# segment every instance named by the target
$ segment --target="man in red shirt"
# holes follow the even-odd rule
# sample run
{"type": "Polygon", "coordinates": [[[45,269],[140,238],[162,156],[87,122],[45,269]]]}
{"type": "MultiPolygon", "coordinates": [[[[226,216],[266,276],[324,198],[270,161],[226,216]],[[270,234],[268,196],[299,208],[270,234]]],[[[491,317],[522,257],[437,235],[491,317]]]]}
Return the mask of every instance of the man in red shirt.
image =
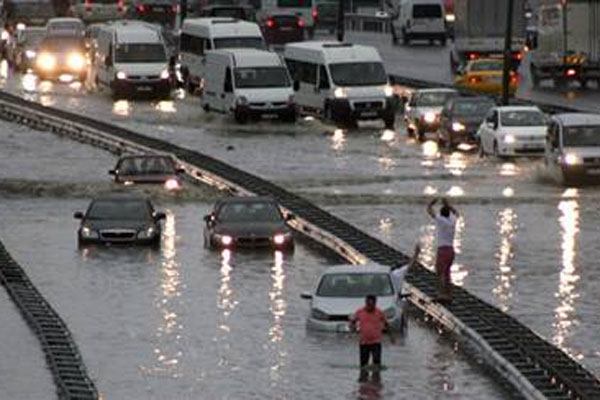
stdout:
{"type": "Polygon", "coordinates": [[[359,339],[360,355],[360,364],[361,368],[366,367],[371,357],[374,365],[377,367],[381,367],[381,342],[384,329],[388,328],[387,322],[384,314],[380,309],[376,307],[376,295],[368,295],[365,301],[365,307],[358,309],[350,319],[350,327],[351,331],[355,331],[358,325],[360,341],[359,339]]]}

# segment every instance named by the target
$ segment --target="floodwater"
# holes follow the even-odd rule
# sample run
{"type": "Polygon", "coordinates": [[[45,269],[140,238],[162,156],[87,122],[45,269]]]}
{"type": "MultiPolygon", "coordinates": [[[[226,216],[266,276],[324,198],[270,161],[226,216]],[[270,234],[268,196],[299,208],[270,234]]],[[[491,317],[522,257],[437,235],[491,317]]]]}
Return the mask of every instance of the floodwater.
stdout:
{"type": "MultiPolygon", "coordinates": [[[[110,153],[0,121],[0,142],[17,147],[23,158],[0,147],[4,163],[0,180],[5,182],[0,200],[0,239],[71,328],[92,377],[105,399],[261,399],[265,398],[370,399],[502,398],[506,395],[480,368],[455,350],[452,342],[414,320],[407,337],[394,344],[386,341],[381,382],[359,383],[357,344],[354,336],[318,335],[305,331],[305,318],[309,308],[299,295],[313,286],[317,277],[332,261],[299,244],[293,254],[212,252],[202,246],[202,217],[210,208],[210,192],[183,200],[152,194],[158,209],[167,213],[160,250],[108,247],[78,250],[76,240],[77,221],[72,218],[73,211],[85,209],[91,196],[111,189],[106,171],[115,161],[110,153]],[[38,189],[34,194],[25,189],[34,180],[38,189]]],[[[36,341],[25,336],[12,344],[27,354],[16,369],[8,369],[14,364],[0,361],[6,379],[38,375],[46,378],[29,382],[32,398],[50,397],[53,389],[36,341]]],[[[8,306],[1,317],[15,330],[26,331],[18,317],[8,306]]]]}

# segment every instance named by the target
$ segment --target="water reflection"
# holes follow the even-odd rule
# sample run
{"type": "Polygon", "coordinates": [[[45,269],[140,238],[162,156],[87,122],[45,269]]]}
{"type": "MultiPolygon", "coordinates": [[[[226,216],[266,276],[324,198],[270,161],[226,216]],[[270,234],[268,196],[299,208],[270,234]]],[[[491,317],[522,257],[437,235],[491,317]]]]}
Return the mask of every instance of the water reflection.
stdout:
{"type": "Polygon", "coordinates": [[[509,177],[510,176],[514,176],[518,174],[518,170],[514,163],[509,163],[507,162],[502,164],[500,168],[500,172],[499,172],[501,176],[505,176],[509,177]]]}
{"type": "Polygon", "coordinates": [[[576,289],[576,284],[580,278],[576,263],[576,255],[577,237],[579,233],[579,222],[580,214],[578,200],[564,200],[559,203],[558,208],[561,214],[559,218],[559,223],[561,230],[562,241],[561,245],[562,253],[562,269],[560,273],[558,290],[555,295],[559,300],[559,304],[555,310],[555,322],[554,326],[555,330],[553,340],[555,344],[572,356],[580,359],[583,358],[583,354],[574,354],[573,350],[567,347],[566,342],[576,321],[574,317],[575,311],[575,302],[578,296],[576,289]]]}
{"type": "Polygon", "coordinates": [[[169,101],[164,100],[166,101],[160,101],[155,105],[155,109],[163,113],[176,113],[176,109],[174,101],[169,100],[169,101]]]}
{"type": "Polygon", "coordinates": [[[232,254],[230,249],[224,249],[221,253],[220,284],[217,293],[217,307],[221,313],[221,317],[218,323],[218,334],[221,335],[219,342],[222,347],[219,350],[219,366],[226,366],[230,363],[226,354],[223,354],[221,350],[228,352],[232,346],[227,339],[230,332],[229,318],[235,309],[238,303],[234,298],[231,283],[231,275],[232,271],[231,262],[232,254]]]}
{"type": "Polygon", "coordinates": [[[396,137],[396,131],[387,129],[383,131],[381,136],[381,140],[387,143],[391,143],[395,141],[396,137]]]}
{"type": "Polygon", "coordinates": [[[27,92],[33,92],[37,89],[38,79],[36,75],[31,73],[27,73],[23,75],[22,76],[21,80],[23,89],[27,92]]]}
{"type": "Polygon", "coordinates": [[[507,188],[504,188],[502,193],[504,197],[513,197],[514,195],[514,189],[510,187],[505,187],[507,188]]]}
{"type": "MultiPolygon", "coordinates": [[[[468,271],[465,266],[465,265],[455,260],[453,264],[451,269],[451,273],[452,283],[458,286],[463,286],[468,275],[468,271]]],[[[454,247],[457,258],[462,252],[462,246],[464,237],[465,227],[465,220],[463,217],[459,217],[456,223],[456,226],[454,242],[454,247]]]]}
{"type": "Polygon", "coordinates": [[[344,149],[346,140],[346,135],[344,130],[340,129],[336,129],[333,134],[331,138],[332,144],[331,146],[333,150],[338,151],[340,151],[344,149]]]}
{"type": "Polygon", "coordinates": [[[447,191],[447,195],[451,197],[457,197],[464,196],[465,193],[463,188],[459,186],[453,186],[447,191]]]}
{"type": "Polygon", "coordinates": [[[269,298],[270,302],[269,309],[272,315],[272,325],[269,330],[269,340],[275,353],[273,362],[270,369],[270,377],[272,381],[277,382],[281,381],[281,370],[285,365],[285,360],[287,353],[282,343],[285,334],[282,323],[282,320],[286,314],[287,308],[287,304],[284,297],[285,279],[285,275],[283,255],[282,251],[276,251],[274,255],[274,262],[271,271],[271,276],[272,284],[269,293],[269,298]]]}
{"type": "Polygon", "coordinates": [[[459,152],[453,152],[449,158],[448,162],[445,164],[445,168],[449,170],[451,174],[455,176],[462,176],[467,165],[465,156],[459,152]]]}
{"type": "Polygon", "coordinates": [[[427,185],[425,188],[424,187],[423,194],[427,196],[431,196],[436,194],[438,193],[438,189],[435,187],[431,185],[427,185]]]}
{"type": "Polygon", "coordinates": [[[182,328],[176,302],[181,294],[181,278],[180,265],[177,260],[175,219],[173,213],[168,212],[165,220],[162,241],[162,252],[160,294],[157,305],[163,321],[157,330],[156,337],[158,342],[154,351],[156,362],[153,372],[163,374],[175,378],[181,377],[180,364],[182,353],[180,344],[182,328]]]}
{"type": "Polygon", "coordinates": [[[496,257],[498,260],[498,271],[496,275],[497,284],[493,291],[494,295],[497,297],[499,306],[502,311],[509,311],[509,302],[513,295],[512,283],[515,277],[512,267],[511,262],[514,256],[513,247],[513,242],[517,228],[517,215],[515,211],[509,207],[499,212],[496,224],[499,230],[500,241],[500,245],[496,253],[496,257]]]}
{"type": "Polygon", "coordinates": [[[439,157],[440,153],[439,152],[438,143],[434,141],[430,140],[428,141],[427,141],[422,144],[422,148],[423,156],[427,158],[435,158],[439,157]]]}
{"type": "Polygon", "coordinates": [[[113,103],[113,107],[112,112],[117,115],[122,116],[126,116],[130,115],[131,110],[131,106],[129,101],[127,100],[118,100],[113,103]]]}
{"type": "Polygon", "coordinates": [[[0,62],[0,78],[2,81],[6,81],[9,77],[9,65],[7,60],[6,59],[2,59],[0,62]]]}
{"type": "Polygon", "coordinates": [[[378,157],[378,161],[382,168],[387,171],[394,169],[394,168],[397,164],[396,160],[390,157],[386,156],[378,157]]]}

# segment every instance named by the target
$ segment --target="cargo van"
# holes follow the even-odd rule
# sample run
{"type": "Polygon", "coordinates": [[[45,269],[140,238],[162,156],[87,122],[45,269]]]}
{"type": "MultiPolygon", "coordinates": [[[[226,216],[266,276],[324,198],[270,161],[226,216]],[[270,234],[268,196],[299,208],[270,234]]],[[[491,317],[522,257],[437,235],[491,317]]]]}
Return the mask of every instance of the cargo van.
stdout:
{"type": "Polygon", "coordinates": [[[403,44],[408,45],[414,40],[427,40],[431,43],[438,41],[442,46],[446,45],[447,36],[445,16],[445,8],[443,0],[402,0],[400,7],[400,16],[394,23],[396,30],[401,32],[403,44]]]}
{"type": "Polygon", "coordinates": [[[307,41],[307,42],[286,44],[284,51],[284,57],[291,75],[294,81],[295,99],[301,113],[316,115],[336,123],[355,125],[358,120],[382,119],[387,128],[393,128],[398,101],[391,86],[381,58],[376,48],[369,46],[357,45],[348,43],[307,41]]]}
{"type": "Polygon", "coordinates": [[[133,21],[121,21],[103,26],[98,36],[98,46],[92,69],[95,81],[99,88],[106,88],[111,90],[114,98],[137,95],[151,95],[161,97],[169,97],[171,90],[171,83],[166,46],[159,27],[151,24],[133,21]]]}
{"type": "Polygon", "coordinates": [[[245,48],[266,49],[266,45],[259,26],[255,23],[229,18],[216,17],[212,18],[194,18],[184,20],[180,40],[181,72],[190,92],[194,93],[196,89],[201,89],[206,68],[206,51],[231,48],[245,48]]]}
{"type": "Polygon", "coordinates": [[[229,49],[211,51],[207,52],[207,72],[202,99],[203,107],[208,111],[215,111],[233,115],[238,123],[245,123],[249,118],[270,117],[277,117],[283,120],[293,122],[296,118],[296,108],[291,78],[284,62],[276,53],[254,49],[229,49]]]}

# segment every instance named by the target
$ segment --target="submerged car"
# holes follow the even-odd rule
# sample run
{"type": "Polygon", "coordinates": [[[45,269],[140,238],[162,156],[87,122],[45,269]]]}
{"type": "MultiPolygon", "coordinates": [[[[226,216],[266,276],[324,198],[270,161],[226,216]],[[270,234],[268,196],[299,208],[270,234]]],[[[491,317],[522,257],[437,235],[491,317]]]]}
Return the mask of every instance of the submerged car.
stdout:
{"type": "Polygon", "coordinates": [[[17,31],[14,46],[9,57],[14,64],[16,70],[23,72],[34,66],[34,62],[37,54],[39,44],[43,39],[46,32],[45,28],[39,27],[31,27],[17,31]]]}
{"type": "Polygon", "coordinates": [[[79,211],[74,213],[74,218],[82,220],[78,232],[78,245],[95,244],[120,244],[159,245],[162,230],[160,221],[166,218],[164,213],[156,212],[150,200],[145,196],[133,194],[111,194],[98,197],[93,200],[85,213],[79,211]]]}
{"type": "Polygon", "coordinates": [[[478,131],[479,150],[481,155],[492,154],[497,157],[534,156],[542,156],[544,152],[548,120],[546,116],[537,106],[502,106],[492,108],[481,125],[478,131]]]}
{"type": "Polygon", "coordinates": [[[313,293],[303,293],[301,297],[310,301],[310,314],[307,320],[307,328],[313,330],[335,332],[348,332],[350,316],[364,306],[366,295],[375,295],[377,299],[377,307],[383,310],[391,330],[403,330],[406,326],[406,318],[404,314],[404,300],[401,300],[391,276],[389,267],[374,265],[357,266],[356,265],[330,267],[322,274],[313,293]]]}
{"type": "Polygon", "coordinates": [[[452,149],[461,144],[475,144],[477,139],[476,134],[484,118],[489,111],[495,104],[491,98],[479,96],[477,97],[457,97],[448,101],[444,107],[441,113],[440,127],[438,133],[438,142],[448,148],[452,149]]]}
{"type": "Polygon", "coordinates": [[[87,50],[84,37],[75,36],[53,36],[44,38],[38,48],[33,69],[36,74],[42,79],[58,79],[64,76],[72,80],[77,80],[81,81],[85,80],[88,65],[87,50]]]}
{"type": "Polygon", "coordinates": [[[441,88],[435,88],[431,89],[426,89],[418,90],[414,92],[405,108],[405,114],[404,118],[408,135],[417,137],[420,140],[424,140],[427,133],[435,133],[439,129],[440,123],[440,117],[442,109],[448,100],[459,95],[457,91],[453,89],[441,88]]]}
{"type": "Polygon", "coordinates": [[[294,240],[291,229],[286,225],[286,221],[294,218],[290,214],[285,219],[275,199],[267,197],[229,197],[220,200],[216,203],[212,212],[205,216],[206,226],[204,232],[205,247],[216,249],[233,248],[267,248],[279,250],[294,250],[294,240]]]}
{"type": "Polygon", "coordinates": [[[568,113],[552,115],[548,129],[548,137],[545,150],[545,165],[551,176],[564,185],[591,184],[600,184],[600,115],[596,114],[576,113],[568,113]]]}
{"type": "Polygon", "coordinates": [[[126,185],[141,184],[163,184],[165,188],[170,191],[174,191],[182,189],[183,183],[181,176],[186,170],[178,166],[170,156],[156,155],[132,155],[130,156],[124,156],[119,159],[114,169],[109,170],[109,174],[113,176],[116,183],[121,183],[126,185]]]}

